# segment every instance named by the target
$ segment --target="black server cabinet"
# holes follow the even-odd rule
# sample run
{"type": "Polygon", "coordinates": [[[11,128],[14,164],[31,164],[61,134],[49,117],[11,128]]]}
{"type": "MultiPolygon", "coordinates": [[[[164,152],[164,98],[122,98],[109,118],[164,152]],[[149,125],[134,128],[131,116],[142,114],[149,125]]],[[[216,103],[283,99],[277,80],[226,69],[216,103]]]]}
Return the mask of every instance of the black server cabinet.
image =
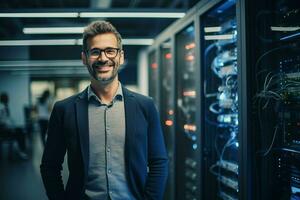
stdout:
{"type": "Polygon", "coordinates": [[[253,135],[255,142],[253,156],[255,159],[255,199],[267,199],[290,200],[300,199],[300,27],[300,2],[295,0],[269,0],[261,1],[255,0],[248,2],[246,11],[250,17],[246,27],[249,31],[248,40],[249,57],[247,59],[248,75],[247,77],[250,82],[247,89],[249,92],[251,101],[248,106],[252,112],[249,116],[249,129],[247,134],[253,135]]]}
{"type": "Polygon", "coordinates": [[[197,108],[196,104],[197,90],[197,78],[199,77],[197,74],[197,68],[195,54],[196,45],[195,40],[195,24],[191,23],[185,27],[175,35],[175,46],[176,88],[176,169],[176,199],[181,200],[185,199],[194,200],[198,199],[200,195],[200,156],[199,133],[197,125],[196,116],[197,108]]]}
{"type": "Polygon", "coordinates": [[[174,199],[175,197],[175,136],[175,103],[174,98],[175,92],[174,83],[175,83],[173,59],[173,51],[172,44],[173,40],[167,39],[159,45],[160,63],[161,76],[160,83],[160,109],[161,119],[165,142],[167,150],[169,161],[169,173],[164,199],[167,200],[174,199]]]}
{"type": "MultiPolygon", "coordinates": [[[[155,99],[155,94],[161,105],[161,117],[164,128],[166,144],[175,166],[175,172],[172,177],[175,182],[175,192],[166,193],[166,199],[185,200],[201,199],[214,200],[224,199],[229,200],[263,200],[267,199],[290,200],[300,199],[300,63],[300,30],[299,26],[300,12],[300,2],[296,0],[203,0],[198,4],[182,19],[175,23],[157,38],[156,45],[160,52],[159,56],[151,51],[156,59],[150,58],[150,63],[160,64],[161,75],[160,80],[160,92],[150,92],[155,99]],[[167,38],[171,38],[171,57],[170,62],[164,59],[169,50],[162,48],[167,38]],[[167,71],[163,66],[169,66],[173,73],[167,71]],[[167,196],[172,193],[174,197],[167,196]]],[[[157,79],[152,79],[158,71],[150,69],[150,88],[157,79]]]]}
{"type": "Polygon", "coordinates": [[[156,49],[154,50],[152,50],[148,55],[148,67],[149,77],[148,81],[149,89],[149,96],[151,96],[153,98],[154,102],[158,109],[159,109],[159,77],[159,68],[158,53],[156,49]]]}
{"type": "Polygon", "coordinates": [[[204,142],[202,148],[204,149],[203,176],[203,185],[209,189],[203,189],[202,197],[205,199],[213,199],[234,200],[239,199],[239,153],[240,149],[239,142],[239,116],[238,103],[239,99],[238,90],[238,69],[239,71],[237,37],[238,39],[236,12],[236,2],[231,0],[220,1],[200,15],[200,41],[201,49],[202,99],[202,130],[204,142]]]}
{"type": "Polygon", "coordinates": [[[236,2],[231,0],[225,1],[218,0],[211,1],[207,0],[201,2],[196,6],[182,19],[176,22],[157,38],[154,46],[150,48],[150,54],[159,48],[160,80],[160,111],[169,157],[173,157],[170,167],[170,176],[176,186],[168,184],[165,199],[185,200],[216,199],[242,199],[239,189],[239,143],[238,139],[239,131],[238,126],[239,122],[237,70],[237,24],[236,13],[237,7],[236,2]],[[171,50],[162,48],[167,38],[172,38],[171,50]],[[222,31],[212,31],[215,26],[223,26],[222,31]],[[232,38],[214,39],[218,34],[232,38]],[[208,40],[204,39],[206,31],[210,35],[208,40]],[[210,64],[218,65],[219,69],[213,69],[210,64]],[[221,67],[220,61],[227,66],[221,67]],[[223,112],[217,113],[212,111],[218,110],[223,112]],[[219,75],[217,71],[221,70],[219,75]]]}

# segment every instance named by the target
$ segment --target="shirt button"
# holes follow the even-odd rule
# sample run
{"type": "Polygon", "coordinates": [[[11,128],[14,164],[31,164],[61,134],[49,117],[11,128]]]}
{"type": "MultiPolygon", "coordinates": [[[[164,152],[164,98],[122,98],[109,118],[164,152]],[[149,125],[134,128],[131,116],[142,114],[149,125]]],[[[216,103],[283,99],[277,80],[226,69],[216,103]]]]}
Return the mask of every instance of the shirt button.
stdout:
{"type": "Polygon", "coordinates": [[[107,152],[110,152],[110,148],[107,148],[107,152]]]}
{"type": "Polygon", "coordinates": [[[109,168],[108,173],[111,174],[111,170],[109,168]]]}

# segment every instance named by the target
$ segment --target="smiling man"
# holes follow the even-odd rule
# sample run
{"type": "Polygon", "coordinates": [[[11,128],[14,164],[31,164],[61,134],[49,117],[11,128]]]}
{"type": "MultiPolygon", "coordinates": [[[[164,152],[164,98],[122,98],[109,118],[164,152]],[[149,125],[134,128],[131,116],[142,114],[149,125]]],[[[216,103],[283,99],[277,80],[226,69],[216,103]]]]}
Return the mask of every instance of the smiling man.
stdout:
{"type": "Polygon", "coordinates": [[[121,37],[117,30],[107,21],[95,21],[85,28],[83,35],[83,42],[82,61],[89,71],[91,83],[83,92],[56,103],[51,114],[48,129],[48,136],[41,164],[41,173],[48,198],[55,200],[69,199],[112,200],[157,200],[162,199],[167,175],[167,157],[158,115],[157,111],[151,98],[129,91],[118,81],[118,72],[120,67],[124,62],[124,54],[121,37]],[[65,188],[61,177],[62,164],[67,151],[68,157],[69,178],[65,188]]]}

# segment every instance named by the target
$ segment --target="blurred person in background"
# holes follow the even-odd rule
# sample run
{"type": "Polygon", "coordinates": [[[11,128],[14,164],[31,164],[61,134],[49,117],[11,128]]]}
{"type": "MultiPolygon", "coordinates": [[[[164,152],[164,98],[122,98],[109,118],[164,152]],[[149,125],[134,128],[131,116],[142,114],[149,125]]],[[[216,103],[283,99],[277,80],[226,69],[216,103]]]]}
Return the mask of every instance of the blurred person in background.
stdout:
{"type": "Polygon", "coordinates": [[[45,147],[46,140],[46,136],[47,128],[51,110],[52,108],[52,104],[50,100],[50,94],[49,90],[45,90],[42,94],[38,101],[37,106],[37,112],[38,122],[40,130],[41,137],[42,143],[45,147]]]}
{"type": "Polygon", "coordinates": [[[10,116],[9,103],[9,98],[7,93],[4,92],[0,94],[0,138],[4,138],[16,140],[18,144],[18,148],[17,150],[18,156],[22,159],[28,159],[28,155],[24,152],[26,152],[26,139],[24,131],[20,127],[16,127],[13,121],[10,116]]]}
{"type": "Polygon", "coordinates": [[[167,177],[168,161],[158,114],[152,99],[128,90],[118,81],[118,74],[120,67],[124,62],[124,53],[121,36],[114,26],[105,21],[96,21],[86,27],[83,34],[83,44],[82,59],[90,74],[91,83],[83,92],[58,102],[54,106],[49,123],[48,136],[41,164],[41,173],[46,191],[49,199],[61,200],[65,199],[72,200],[150,200],[161,200],[163,195],[167,177]],[[65,188],[63,184],[61,174],[62,164],[67,151],[69,178],[65,188]]]}

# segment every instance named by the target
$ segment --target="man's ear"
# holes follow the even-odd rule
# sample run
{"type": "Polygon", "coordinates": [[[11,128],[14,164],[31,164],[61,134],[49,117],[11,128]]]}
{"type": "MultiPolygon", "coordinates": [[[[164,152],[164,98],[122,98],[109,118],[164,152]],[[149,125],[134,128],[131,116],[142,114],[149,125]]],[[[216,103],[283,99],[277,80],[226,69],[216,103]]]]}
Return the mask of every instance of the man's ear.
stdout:
{"type": "Polygon", "coordinates": [[[124,51],[122,49],[120,52],[120,65],[124,64],[124,51]]]}
{"type": "Polygon", "coordinates": [[[87,64],[87,58],[85,52],[82,51],[81,54],[82,63],[86,66],[87,64]]]}

